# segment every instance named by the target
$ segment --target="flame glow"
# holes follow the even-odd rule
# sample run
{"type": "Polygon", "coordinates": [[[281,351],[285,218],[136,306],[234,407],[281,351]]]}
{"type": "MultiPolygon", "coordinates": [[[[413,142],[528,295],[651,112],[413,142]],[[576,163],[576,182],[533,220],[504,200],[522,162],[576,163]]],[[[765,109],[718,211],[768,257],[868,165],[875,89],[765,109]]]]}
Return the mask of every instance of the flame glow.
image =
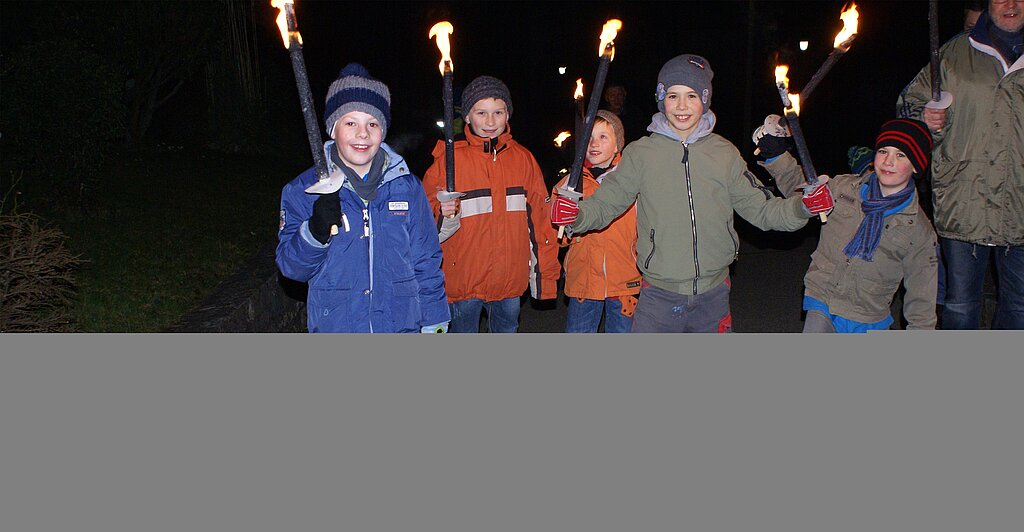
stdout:
{"type": "Polygon", "coordinates": [[[790,93],[789,96],[791,104],[792,109],[795,114],[798,115],[800,114],[800,95],[796,93],[790,93]]]}
{"type": "Polygon", "coordinates": [[[441,61],[438,66],[442,76],[444,75],[446,61],[451,72],[455,69],[450,56],[450,44],[449,35],[453,33],[453,25],[447,21],[437,22],[428,32],[428,39],[436,37],[436,44],[441,53],[441,61]]]}
{"type": "Polygon", "coordinates": [[[842,30],[836,35],[834,42],[834,48],[842,48],[842,45],[852,38],[857,32],[859,15],[856,8],[856,4],[852,4],[849,10],[845,10],[841,13],[840,18],[843,22],[844,26],[842,30]]]}
{"type": "Polygon", "coordinates": [[[788,89],[789,80],[787,76],[788,72],[788,65],[778,65],[775,69],[775,78],[776,84],[782,84],[783,87],[788,89]]]}
{"type": "Polygon", "coordinates": [[[294,6],[294,0],[271,0],[272,7],[277,8],[279,11],[276,21],[278,27],[285,47],[286,49],[290,48],[290,37],[293,33],[300,47],[302,44],[301,36],[297,31],[293,32],[289,31],[287,24],[287,20],[285,8],[286,4],[294,6]]]}
{"type": "Polygon", "coordinates": [[[562,131],[554,140],[554,142],[557,147],[561,147],[565,140],[569,138],[572,135],[567,131],[562,131]]]}
{"type": "Polygon", "coordinates": [[[603,56],[608,45],[612,45],[609,60],[614,60],[614,40],[622,26],[621,20],[616,19],[610,19],[604,24],[600,38],[600,42],[598,52],[599,57],[603,56]]]}
{"type": "Polygon", "coordinates": [[[583,88],[582,78],[578,78],[576,81],[576,89],[574,93],[574,99],[579,100],[584,97],[583,88]]]}

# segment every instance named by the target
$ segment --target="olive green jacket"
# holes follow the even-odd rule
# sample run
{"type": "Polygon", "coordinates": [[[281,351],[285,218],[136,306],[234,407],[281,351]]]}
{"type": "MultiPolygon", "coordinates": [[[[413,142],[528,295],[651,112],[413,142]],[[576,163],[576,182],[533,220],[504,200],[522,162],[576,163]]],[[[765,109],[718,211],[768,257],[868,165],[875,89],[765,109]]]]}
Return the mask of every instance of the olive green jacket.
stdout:
{"type": "Polygon", "coordinates": [[[659,288],[685,295],[696,295],[717,287],[726,280],[729,266],[738,255],[739,239],[734,227],[734,211],[758,228],[792,231],[803,227],[811,216],[798,197],[787,199],[776,197],[756,179],[734,145],[712,131],[715,120],[714,113],[706,111],[697,128],[684,142],[670,129],[663,114],[656,114],[650,129],[653,133],[629,144],[624,150],[618,168],[605,174],[602,185],[590,196],[579,201],[580,212],[571,229],[575,234],[605,227],[636,202],[637,208],[637,265],[645,281],[659,288]]]}
{"type": "MultiPolygon", "coordinates": [[[[937,241],[934,230],[915,197],[906,208],[885,218],[880,241],[871,262],[846,256],[843,250],[856,233],[863,219],[860,190],[870,173],[859,175],[850,174],[839,175],[829,181],[828,186],[835,200],[835,207],[821,230],[819,242],[804,280],[806,294],[825,303],[832,314],[863,323],[875,323],[890,315],[891,302],[901,282],[906,286],[903,310],[909,329],[934,329],[936,325],[937,259],[937,241]]],[[[783,194],[791,193],[804,182],[803,174],[795,159],[787,152],[768,163],[759,163],[769,171],[783,194]]]]}
{"type": "MultiPolygon", "coordinates": [[[[947,43],[940,49],[940,88],[953,94],[953,104],[947,109],[946,122],[941,131],[933,134],[935,145],[931,167],[935,225],[940,237],[967,242],[997,245],[1024,245],[1024,56],[1007,66],[997,51],[986,43],[987,33],[962,34],[947,43]]],[[[898,113],[901,117],[921,119],[925,103],[931,100],[931,73],[926,65],[898,98],[898,113]]]]}

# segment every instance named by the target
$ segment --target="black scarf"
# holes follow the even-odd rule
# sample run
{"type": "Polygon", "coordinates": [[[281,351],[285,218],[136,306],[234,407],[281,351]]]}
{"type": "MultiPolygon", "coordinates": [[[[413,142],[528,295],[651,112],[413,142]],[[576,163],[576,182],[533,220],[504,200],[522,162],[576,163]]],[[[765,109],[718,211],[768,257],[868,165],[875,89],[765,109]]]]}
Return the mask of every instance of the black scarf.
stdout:
{"type": "Polygon", "coordinates": [[[342,170],[358,196],[367,202],[373,200],[376,196],[378,188],[383,176],[383,168],[387,158],[386,153],[381,149],[378,150],[371,163],[370,169],[365,177],[360,176],[342,161],[337,149],[330,150],[332,161],[342,170]]]}

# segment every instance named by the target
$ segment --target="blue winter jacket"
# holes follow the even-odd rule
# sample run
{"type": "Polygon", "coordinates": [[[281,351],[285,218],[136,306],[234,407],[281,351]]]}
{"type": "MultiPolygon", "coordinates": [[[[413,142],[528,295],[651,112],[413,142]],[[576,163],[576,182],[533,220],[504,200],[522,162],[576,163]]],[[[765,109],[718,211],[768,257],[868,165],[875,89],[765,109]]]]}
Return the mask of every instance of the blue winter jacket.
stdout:
{"type": "MultiPolygon", "coordinates": [[[[442,256],[435,223],[421,181],[410,172],[403,158],[382,142],[381,148],[388,155],[376,198],[365,204],[347,181],[339,193],[347,224],[339,224],[339,233],[323,245],[312,236],[307,225],[317,196],[304,191],[318,179],[314,169],[310,168],[287,184],[282,190],[279,238],[276,254],[277,265],[284,276],[308,284],[307,315],[309,332],[383,333],[420,332],[421,327],[449,322],[450,316],[441,267],[442,256]]],[[[325,144],[325,152],[335,149],[333,140],[325,144]]]]}

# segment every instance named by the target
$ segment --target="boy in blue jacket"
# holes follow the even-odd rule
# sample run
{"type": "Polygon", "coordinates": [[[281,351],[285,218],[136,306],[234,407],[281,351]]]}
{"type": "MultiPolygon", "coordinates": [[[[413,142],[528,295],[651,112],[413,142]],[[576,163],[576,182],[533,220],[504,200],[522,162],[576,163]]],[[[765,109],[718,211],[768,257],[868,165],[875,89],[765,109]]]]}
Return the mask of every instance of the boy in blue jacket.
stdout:
{"type": "Polygon", "coordinates": [[[344,174],[342,188],[326,194],[307,194],[307,189],[317,183],[317,174],[312,167],[283,187],[276,261],[283,276],[308,284],[307,321],[309,332],[377,333],[446,332],[450,316],[441,265],[442,255],[430,206],[420,180],[410,172],[405,160],[383,142],[390,124],[390,92],[385,84],[370,77],[365,67],[351,62],[329,88],[325,109],[325,127],[330,140],[323,146],[331,175],[344,174]]]}

